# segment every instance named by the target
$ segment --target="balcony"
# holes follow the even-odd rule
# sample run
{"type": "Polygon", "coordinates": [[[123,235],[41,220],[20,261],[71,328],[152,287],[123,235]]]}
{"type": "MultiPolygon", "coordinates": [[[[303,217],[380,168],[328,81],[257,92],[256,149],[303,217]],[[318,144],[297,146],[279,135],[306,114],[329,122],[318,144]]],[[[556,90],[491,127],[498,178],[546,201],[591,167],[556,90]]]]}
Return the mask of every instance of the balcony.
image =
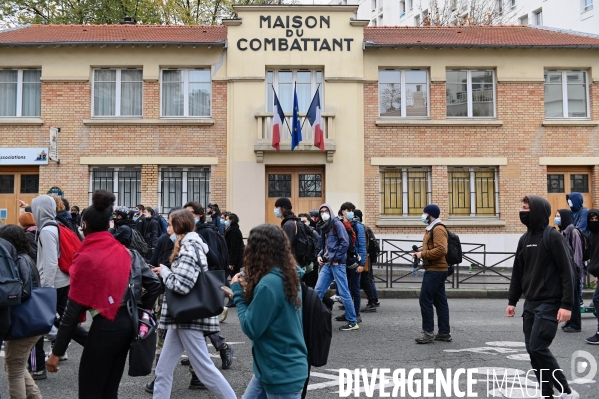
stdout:
{"type": "MultiPolygon", "coordinates": [[[[255,141],[254,150],[258,163],[263,163],[264,153],[275,153],[276,151],[272,144],[272,130],[273,114],[268,112],[255,113],[255,141]]],[[[335,139],[334,121],[335,115],[330,113],[322,113],[323,134],[325,139],[326,162],[333,163],[333,156],[336,150],[335,139]]],[[[314,133],[307,119],[302,128],[302,140],[294,151],[313,153],[318,153],[322,151],[313,145],[314,139],[314,133]]],[[[289,128],[291,124],[292,114],[285,114],[286,122],[283,127],[283,131],[280,144],[280,152],[291,152],[291,136],[289,128]]],[[[300,114],[302,124],[304,120],[305,114],[300,114]]]]}

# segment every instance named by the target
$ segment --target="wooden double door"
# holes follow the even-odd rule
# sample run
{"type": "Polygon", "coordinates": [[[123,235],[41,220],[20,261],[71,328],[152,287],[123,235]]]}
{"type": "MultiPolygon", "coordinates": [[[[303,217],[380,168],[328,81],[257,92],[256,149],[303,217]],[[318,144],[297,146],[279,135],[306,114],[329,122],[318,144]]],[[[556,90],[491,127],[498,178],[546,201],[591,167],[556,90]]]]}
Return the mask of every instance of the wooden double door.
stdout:
{"type": "Polygon", "coordinates": [[[17,202],[18,198],[26,203],[31,204],[31,201],[38,195],[39,187],[39,167],[34,166],[30,167],[0,167],[0,221],[5,224],[17,224],[19,215],[21,211],[17,202]]]}
{"type": "Polygon", "coordinates": [[[578,192],[582,194],[583,198],[583,206],[589,209],[593,207],[592,186],[592,170],[588,167],[550,167],[547,168],[547,197],[551,205],[552,213],[550,217],[550,225],[553,225],[553,219],[557,210],[562,209],[569,209],[566,199],[566,195],[572,192],[578,192]]]}
{"type": "Polygon", "coordinates": [[[287,166],[285,167],[267,167],[266,172],[266,223],[280,225],[281,220],[274,215],[274,205],[277,199],[281,197],[286,197],[291,200],[293,212],[297,215],[301,213],[307,213],[312,209],[318,209],[321,204],[325,202],[325,180],[324,167],[299,167],[287,166]]]}

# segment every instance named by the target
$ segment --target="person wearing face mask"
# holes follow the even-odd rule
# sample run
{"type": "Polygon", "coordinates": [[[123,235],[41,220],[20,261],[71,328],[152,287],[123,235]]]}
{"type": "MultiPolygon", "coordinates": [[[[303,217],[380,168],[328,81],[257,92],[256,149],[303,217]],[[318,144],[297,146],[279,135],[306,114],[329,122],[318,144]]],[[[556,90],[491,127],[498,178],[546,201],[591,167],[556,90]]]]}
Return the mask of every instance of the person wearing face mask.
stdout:
{"type": "Polygon", "coordinates": [[[70,208],[70,212],[71,218],[74,224],[77,224],[75,225],[80,226],[81,222],[80,208],[77,206],[73,206],[70,208]]]}
{"type": "MultiPolygon", "coordinates": [[[[245,246],[243,241],[243,237],[239,227],[239,217],[234,213],[230,213],[225,222],[226,231],[225,232],[225,238],[227,245],[229,257],[229,263],[227,272],[228,276],[233,276],[240,272],[241,267],[243,267],[243,258],[245,246]]],[[[230,305],[234,305],[234,302],[231,300],[228,306],[230,305]]]]}
{"type": "Polygon", "coordinates": [[[566,195],[566,200],[570,209],[573,213],[574,218],[572,224],[586,234],[590,234],[587,228],[588,210],[587,208],[583,206],[583,197],[581,193],[577,192],[573,192],[566,195]]]}
{"type": "MultiPolygon", "coordinates": [[[[571,252],[572,258],[575,264],[575,270],[572,270],[576,288],[580,279],[583,266],[583,243],[580,231],[572,224],[573,220],[573,213],[568,209],[561,209],[556,212],[554,222],[558,227],[564,238],[567,246],[571,252]]],[[[562,330],[568,333],[581,332],[581,311],[580,307],[575,305],[580,301],[577,289],[574,289],[574,303],[570,320],[562,325],[562,330]]]]}
{"type": "MultiPolygon", "coordinates": [[[[596,277],[599,277],[599,209],[590,209],[588,213],[587,226],[590,232],[588,240],[590,252],[590,258],[587,267],[590,273],[596,277]]],[[[599,345],[599,319],[598,321],[597,332],[585,340],[588,344],[599,345]]],[[[597,309],[599,309],[599,284],[597,284],[599,279],[596,279],[596,285],[593,297],[593,306],[597,309]]]]}
{"type": "Polygon", "coordinates": [[[160,236],[160,230],[159,221],[154,218],[155,211],[149,206],[144,208],[145,226],[145,231],[144,238],[148,247],[148,251],[146,254],[146,259],[150,259],[157,244],[158,239],[160,236]]]}
{"type": "Polygon", "coordinates": [[[209,203],[206,208],[206,214],[211,217],[211,222],[215,229],[217,229],[220,234],[224,236],[224,224],[221,223],[221,212],[217,203],[209,203]]]}
{"type": "Polygon", "coordinates": [[[425,344],[440,341],[450,342],[452,338],[450,333],[449,310],[445,288],[445,282],[447,278],[449,266],[445,258],[448,248],[448,236],[447,231],[440,218],[440,208],[435,204],[429,204],[424,208],[421,218],[422,222],[427,225],[423,240],[423,244],[419,251],[412,254],[413,258],[422,259],[425,270],[419,299],[422,319],[422,335],[414,340],[419,344],[425,344]],[[433,305],[436,310],[438,321],[438,334],[434,335],[434,312],[433,305]],[[438,224],[441,228],[435,228],[438,224]]]}
{"type": "Polygon", "coordinates": [[[520,239],[516,251],[508,295],[507,317],[515,317],[515,308],[522,295],[526,298],[523,308],[523,327],[526,349],[529,355],[543,397],[553,397],[554,389],[562,390],[560,398],[569,399],[579,398],[578,393],[571,389],[563,372],[549,348],[556,334],[559,323],[569,321],[572,307],[579,305],[574,303],[573,278],[569,257],[564,239],[558,231],[551,229],[549,237],[550,244],[548,249],[543,243],[543,234],[548,225],[548,221],[551,214],[551,205],[546,199],[538,196],[531,195],[523,198],[521,202],[520,219],[527,229],[520,239]],[[540,369],[545,371],[541,376],[540,369]]]}
{"type": "Polygon", "coordinates": [[[276,217],[281,219],[281,228],[284,230],[288,237],[293,249],[294,243],[296,242],[295,238],[297,233],[297,223],[301,223],[301,219],[295,216],[292,210],[292,203],[288,198],[282,197],[275,202],[275,206],[274,213],[276,217]]]}

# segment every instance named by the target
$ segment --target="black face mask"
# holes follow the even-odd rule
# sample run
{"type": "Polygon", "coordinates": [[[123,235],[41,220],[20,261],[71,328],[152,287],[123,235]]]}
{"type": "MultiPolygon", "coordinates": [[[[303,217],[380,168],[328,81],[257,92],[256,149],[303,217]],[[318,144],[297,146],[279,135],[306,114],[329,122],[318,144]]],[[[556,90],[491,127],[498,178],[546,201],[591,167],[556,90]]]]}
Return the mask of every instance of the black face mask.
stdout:
{"type": "Polygon", "coordinates": [[[590,231],[595,232],[593,233],[599,232],[599,221],[588,221],[588,226],[590,231]]]}
{"type": "Polygon", "coordinates": [[[528,227],[530,222],[530,211],[520,211],[519,214],[521,223],[528,227]]]}

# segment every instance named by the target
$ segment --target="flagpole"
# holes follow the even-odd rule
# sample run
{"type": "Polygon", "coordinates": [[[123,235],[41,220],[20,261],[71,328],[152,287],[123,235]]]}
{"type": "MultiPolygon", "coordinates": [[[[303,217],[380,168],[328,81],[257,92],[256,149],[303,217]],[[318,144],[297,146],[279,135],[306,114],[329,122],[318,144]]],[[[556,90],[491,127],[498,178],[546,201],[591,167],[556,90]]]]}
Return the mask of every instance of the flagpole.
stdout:
{"type": "MultiPolygon", "coordinates": [[[[288,122],[285,116],[284,120],[287,125],[291,135],[292,132],[291,127],[290,127],[288,122]]],[[[274,88],[274,86],[272,83],[271,86],[276,97],[278,98],[277,94],[274,88]]],[[[280,100],[279,103],[280,105],[280,100]]],[[[273,110],[274,112],[274,109],[273,110]]],[[[284,115],[284,112],[283,113],[284,115]]]]}
{"type": "MultiPolygon", "coordinates": [[[[313,98],[308,108],[308,110],[310,109],[316,97],[316,93],[318,93],[318,90],[321,84],[318,84],[317,89],[313,98]]],[[[301,127],[303,131],[303,129],[306,119],[306,117],[304,117],[304,120],[301,127]]]]}

